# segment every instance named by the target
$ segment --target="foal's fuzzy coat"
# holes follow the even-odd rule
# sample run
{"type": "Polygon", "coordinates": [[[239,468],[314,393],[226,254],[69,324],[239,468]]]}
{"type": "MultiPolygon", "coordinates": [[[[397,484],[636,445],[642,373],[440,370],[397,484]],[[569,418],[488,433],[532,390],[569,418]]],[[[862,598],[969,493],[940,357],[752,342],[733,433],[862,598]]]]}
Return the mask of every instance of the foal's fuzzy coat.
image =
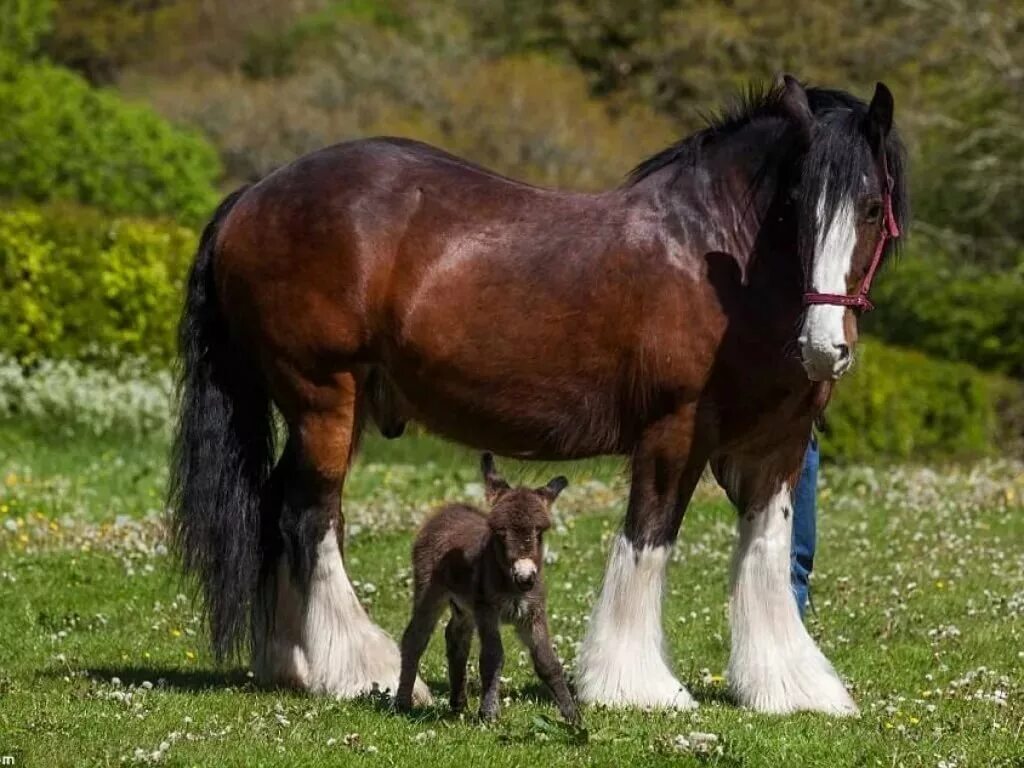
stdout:
{"type": "Polygon", "coordinates": [[[403,636],[401,646],[401,674],[395,707],[408,711],[420,659],[446,602],[451,604],[451,617],[445,630],[452,711],[461,711],[466,705],[465,677],[474,621],[481,638],[480,665],[482,684],[480,717],[493,720],[499,713],[498,687],[504,653],[499,630],[500,622],[512,623],[529,651],[537,674],[550,689],[564,718],[576,722],[578,713],[549,638],[543,582],[540,577],[543,561],[543,534],[550,526],[550,506],[567,484],[565,477],[556,477],[540,489],[512,488],[496,473],[491,454],[483,454],[482,463],[487,500],[491,508],[490,515],[464,504],[446,505],[424,524],[413,546],[414,594],[413,616],[403,636]]]}

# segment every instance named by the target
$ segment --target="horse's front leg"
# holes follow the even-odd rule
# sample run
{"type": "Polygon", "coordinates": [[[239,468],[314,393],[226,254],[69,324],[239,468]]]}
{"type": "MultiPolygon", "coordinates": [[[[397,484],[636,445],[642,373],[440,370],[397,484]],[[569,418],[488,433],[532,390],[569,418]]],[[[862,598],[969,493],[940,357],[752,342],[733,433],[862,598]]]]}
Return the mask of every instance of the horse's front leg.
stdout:
{"type": "Polygon", "coordinates": [[[792,472],[771,470],[774,461],[739,461],[726,458],[715,461],[715,473],[739,509],[739,535],[732,566],[730,612],[732,647],[727,674],[731,690],[740,704],[765,712],[780,713],[810,710],[836,715],[855,715],[858,709],[833,668],[807,632],[801,620],[791,587],[792,491],[805,445],[795,445],[792,451],[792,472]]]}
{"type": "Polygon", "coordinates": [[[580,701],[611,706],[689,709],[696,706],[694,699],[674,675],[665,655],[661,618],[662,598],[667,562],[686,507],[706,463],[707,453],[694,439],[695,417],[691,411],[668,418],[649,429],[633,456],[630,498],[624,529],[614,538],[601,593],[594,608],[578,661],[577,686],[580,701]]]}

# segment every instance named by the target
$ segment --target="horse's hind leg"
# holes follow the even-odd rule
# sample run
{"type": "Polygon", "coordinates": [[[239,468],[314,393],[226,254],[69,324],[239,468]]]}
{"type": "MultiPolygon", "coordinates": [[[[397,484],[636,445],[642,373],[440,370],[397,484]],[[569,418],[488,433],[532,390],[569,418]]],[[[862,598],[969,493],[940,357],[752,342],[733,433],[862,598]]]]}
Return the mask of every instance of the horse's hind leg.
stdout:
{"type": "Polygon", "coordinates": [[[805,446],[795,445],[785,465],[793,465],[786,471],[772,471],[776,456],[767,461],[722,457],[713,463],[715,474],[739,510],[739,535],[732,566],[730,610],[732,646],[728,670],[729,684],[739,703],[764,712],[783,713],[806,710],[842,715],[856,714],[857,708],[832,666],[808,634],[800,618],[791,588],[792,484],[796,477],[805,446]]]}
{"type": "Polygon", "coordinates": [[[706,463],[707,452],[693,439],[693,412],[675,415],[649,429],[633,458],[630,498],[624,530],[614,538],[601,592],[595,605],[578,660],[577,689],[581,701],[606,705],[688,709],[697,704],[673,673],[665,655],[661,616],[666,567],[686,506],[706,463]]]}
{"type": "MultiPolygon", "coordinates": [[[[328,398],[321,390],[316,407],[289,419],[291,437],[279,471],[281,507],[279,520],[280,552],[275,578],[265,580],[264,586],[275,590],[275,595],[261,595],[260,605],[276,604],[273,619],[262,628],[271,638],[256,641],[256,648],[270,649],[255,660],[269,681],[348,698],[377,689],[397,691],[400,663],[398,645],[364,612],[346,572],[343,557],[343,518],[341,512],[341,492],[357,435],[356,378],[348,373],[334,377],[328,398]]],[[[429,700],[429,691],[419,682],[416,693],[420,699],[429,700]]]]}

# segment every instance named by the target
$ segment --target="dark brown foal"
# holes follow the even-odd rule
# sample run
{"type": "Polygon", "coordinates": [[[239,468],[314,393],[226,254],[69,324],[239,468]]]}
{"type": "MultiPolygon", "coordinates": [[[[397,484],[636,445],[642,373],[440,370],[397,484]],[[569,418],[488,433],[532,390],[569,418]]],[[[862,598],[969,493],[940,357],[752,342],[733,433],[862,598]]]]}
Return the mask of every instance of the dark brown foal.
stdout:
{"type": "Polygon", "coordinates": [[[451,693],[450,700],[452,711],[462,711],[466,703],[466,668],[474,624],[481,638],[480,664],[482,691],[480,714],[482,719],[495,719],[499,712],[499,680],[504,657],[499,624],[511,623],[529,650],[537,676],[548,686],[563,717],[572,723],[578,719],[577,709],[549,637],[544,586],[541,576],[543,561],[543,534],[550,526],[550,507],[568,481],[558,476],[541,488],[511,488],[495,471],[492,455],[484,454],[482,464],[490,516],[475,507],[459,504],[446,505],[424,524],[413,546],[414,596],[413,615],[401,641],[402,667],[395,707],[403,711],[410,710],[419,661],[446,603],[451,603],[451,616],[445,631],[451,693]]]}

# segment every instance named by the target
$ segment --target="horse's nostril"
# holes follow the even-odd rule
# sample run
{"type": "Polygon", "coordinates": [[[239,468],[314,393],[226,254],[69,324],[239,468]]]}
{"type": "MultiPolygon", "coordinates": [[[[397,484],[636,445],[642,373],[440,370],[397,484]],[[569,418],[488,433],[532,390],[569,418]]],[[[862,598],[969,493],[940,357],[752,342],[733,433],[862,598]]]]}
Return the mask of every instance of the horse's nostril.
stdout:
{"type": "Polygon", "coordinates": [[[840,361],[845,361],[849,358],[850,354],[850,349],[848,344],[843,343],[839,344],[834,345],[838,351],[840,361]]]}

